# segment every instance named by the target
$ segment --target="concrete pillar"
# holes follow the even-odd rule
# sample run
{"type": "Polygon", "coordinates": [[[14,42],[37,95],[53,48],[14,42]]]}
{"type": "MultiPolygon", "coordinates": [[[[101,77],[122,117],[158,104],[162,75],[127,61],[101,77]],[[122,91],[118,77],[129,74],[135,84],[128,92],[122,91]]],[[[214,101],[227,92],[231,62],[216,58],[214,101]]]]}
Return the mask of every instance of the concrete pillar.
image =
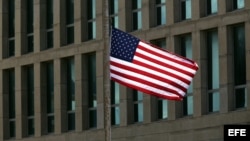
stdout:
{"type": "Polygon", "coordinates": [[[53,9],[54,10],[53,13],[54,13],[53,20],[54,25],[53,30],[54,30],[53,34],[54,44],[54,48],[58,48],[66,44],[66,15],[65,7],[66,3],[65,0],[54,0],[53,9]]]}
{"type": "Polygon", "coordinates": [[[42,0],[34,0],[34,53],[36,53],[46,48],[46,16],[46,1],[42,0]]]}
{"type": "Polygon", "coordinates": [[[66,93],[66,85],[65,78],[66,72],[64,66],[63,61],[59,59],[55,59],[57,60],[54,60],[54,66],[55,70],[58,68],[58,71],[55,71],[54,72],[54,85],[55,83],[54,90],[54,102],[55,112],[55,134],[60,134],[66,131],[67,129],[67,112],[66,93]]]}
{"type": "MultiPolygon", "coordinates": [[[[96,61],[96,83],[97,99],[97,128],[100,129],[104,128],[104,118],[105,114],[104,107],[105,109],[104,90],[104,75],[103,77],[104,73],[104,69],[103,71],[104,66],[103,61],[96,61]]],[[[103,60],[103,52],[101,51],[97,52],[96,53],[96,60],[103,60]]]]}
{"type": "Polygon", "coordinates": [[[142,122],[146,123],[150,123],[156,120],[157,120],[158,111],[157,106],[157,98],[155,96],[151,96],[147,94],[144,94],[143,99],[143,113],[144,121],[142,122]]]}
{"type": "Polygon", "coordinates": [[[192,11],[191,9],[192,17],[191,19],[194,20],[196,20],[200,18],[201,14],[200,5],[201,7],[201,0],[193,0],[190,2],[192,3],[191,6],[192,11]]]}
{"type": "Polygon", "coordinates": [[[146,16],[144,15],[149,15],[151,11],[150,12],[150,7],[149,3],[150,5],[150,0],[142,0],[142,10],[141,8],[142,16],[142,20],[141,18],[142,22],[142,30],[146,30],[150,28],[150,16],[146,16]]]}

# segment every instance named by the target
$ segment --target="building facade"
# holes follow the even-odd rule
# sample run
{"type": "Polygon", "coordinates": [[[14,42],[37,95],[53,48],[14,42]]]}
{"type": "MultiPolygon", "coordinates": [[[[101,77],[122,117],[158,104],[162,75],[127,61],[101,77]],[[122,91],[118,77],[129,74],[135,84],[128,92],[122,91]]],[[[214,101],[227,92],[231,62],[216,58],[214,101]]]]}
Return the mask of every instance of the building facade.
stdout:
{"type": "MultiPolygon", "coordinates": [[[[223,127],[227,124],[250,124],[250,39],[250,0],[109,0],[109,7],[110,25],[125,31],[143,40],[196,61],[199,65],[199,69],[192,82],[183,101],[170,101],[157,98],[123,86],[111,81],[111,106],[111,137],[112,141],[223,141],[223,127]]],[[[69,141],[104,141],[104,122],[105,112],[104,91],[105,87],[104,80],[104,29],[105,23],[103,14],[104,4],[102,0],[0,0],[0,141],[50,141],[54,140],[69,141]]]]}

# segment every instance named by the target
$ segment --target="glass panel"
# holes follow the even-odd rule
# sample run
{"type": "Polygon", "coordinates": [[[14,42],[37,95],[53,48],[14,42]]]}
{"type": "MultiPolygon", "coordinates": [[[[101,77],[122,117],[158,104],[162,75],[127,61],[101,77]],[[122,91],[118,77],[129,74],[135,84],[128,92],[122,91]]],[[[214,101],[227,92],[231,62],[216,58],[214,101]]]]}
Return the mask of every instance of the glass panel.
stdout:
{"type": "Polygon", "coordinates": [[[191,19],[192,13],[191,12],[192,8],[191,4],[191,0],[186,0],[186,19],[191,19]]]}
{"type": "Polygon", "coordinates": [[[211,0],[211,13],[217,13],[218,8],[218,4],[217,0],[211,0]]]}
{"type": "Polygon", "coordinates": [[[46,78],[47,90],[47,113],[54,113],[54,74],[53,63],[47,63],[46,66],[46,70],[47,76],[46,74],[47,80],[46,78]]]}
{"type": "Polygon", "coordinates": [[[30,35],[27,37],[28,39],[27,38],[28,42],[27,52],[33,52],[34,42],[33,35],[30,35]]]}
{"type": "Polygon", "coordinates": [[[111,117],[112,121],[111,120],[112,124],[113,125],[119,125],[120,123],[120,108],[118,107],[112,107],[111,110],[112,119],[111,117]]]}
{"type": "Polygon", "coordinates": [[[14,138],[16,134],[15,129],[16,131],[15,122],[16,121],[10,121],[9,125],[10,127],[10,135],[11,139],[13,136],[14,138]]]}
{"type": "Polygon", "coordinates": [[[75,130],[75,113],[71,113],[69,114],[68,115],[68,130],[75,130]]]}
{"type": "Polygon", "coordinates": [[[235,90],[235,99],[236,103],[235,101],[235,107],[237,108],[241,108],[246,107],[246,99],[247,101],[246,96],[246,88],[239,88],[235,90]]]}
{"type": "Polygon", "coordinates": [[[34,119],[32,118],[33,119],[28,119],[28,135],[34,135],[34,119]]]}
{"type": "Polygon", "coordinates": [[[53,46],[53,31],[49,31],[48,33],[47,31],[47,48],[52,48],[53,46]]]}
{"type": "Polygon", "coordinates": [[[53,28],[53,1],[55,0],[46,0],[46,7],[47,5],[46,10],[47,14],[46,12],[46,17],[47,21],[46,19],[47,25],[47,29],[49,29],[53,28]]]}
{"type": "Polygon", "coordinates": [[[234,41],[234,72],[235,86],[240,85],[246,84],[246,61],[245,44],[245,30],[244,26],[238,26],[234,28],[234,37],[233,35],[234,41]]]}
{"type": "Polygon", "coordinates": [[[97,115],[96,110],[90,110],[89,113],[89,127],[92,128],[97,126],[97,115]]]}
{"type": "Polygon", "coordinates": [[[69,26],[71,27],[67,27],[67,44],[71,44],[74,43],[74,26],[69,26]]]}
{"type": "Polygon", "coordinates": [[[245,4],[245,1],[244,3],[245,0],[237,0],[237,8],[239,9],[244,8],[245,4]]]}
{"type": "Polygon", "coordinates": [[[215,92],[214,94],[213,92],[213,111],[219,111],[220,107],[219,102],[220,104],[219,100],[220,102],[219,92],[215,92]]]}
{"type": "Polygon", "coordinates": [[[34,73],[33,66],[28,66],[27,69],[27,97],[28,97],[27,101],[28,105],[27,104],[28,110],[28,116],[33,116],[34,114],[34,73]]]}
{"type": "Polygon", "coordinates": [[[15,20],[15,0],[8,0],[9,4],[8,2],[8,15],[9,13],[8,18],[9,22],[8,23],[9,31],[8,35],[9,33],[9,38],[12,37],[14,37],[15,31],[15,22],[14,24],[15,20]]]}
{"type": "Polygon", "coordinates": [[[54,116],[48,116],[48,133],[50,133],[54,132],[54,128],[55,124],[54,121],[55,123],[54,118],[54,116]]]}
{"type": "Polygon", "coordinates": [[[164,119],[168,117],[168,101],[166,100],[162,100],[162,108],[163,106],[162,110],[163,114],[162,115],[163,120],[164,119]]]}
{"type": "Polygon", "coordinates": [[[88,72],[88,88],[89,100],[88,104],[89,102],[89,107],[92,108],[90,107],[95,107],[97,106],[96,91],[96,55],[94,54],[89,54],[88,57],[88,66],[87,64],[88,72]]]}
{"type": "Polygon", "coordinates": [[[9,79],[8,77],[9,83],[8,82],[9,91],[9,117],[10,119],[15,118],[15,78],[14,69],[10,69],[9,71],[8,69],[8,75],[9,79]]]}
{"type": "Polygon", "coordinates": [[[142,102],[138,104],[138,122],[142,122],[143,120],[143,103],[142,102]]]}
{"type": "Polygon", "coordinates": [[[15,40],[13,39],[14,40],[9,40],[9,46],[8,53],[9,57],[12,56],[14,56],[15,52],[15,40]]]}
{"type": "Polygon", "coordinates": [[[75,109],[75,73],[74,58],[70,58],[67,63],[67,92],[68,110],[70,111],[74,111],[75,109]]]}
{"type": "Polygon", "coordinates": [[[33,8],[33,0],[27,0],[27,33],[33,33],[33,11],[34,13],[33,8]]]}
{"type": "Polygon", "coordinates": [[[74,0],[66,0],[66,20],[67,26],[69,24],[73,24],[74,22],[74,0]]]}
{"type": "Polygon", "coordinates": [[[193,96],[188,96],[187,99],[187,113],[188,115],[192,115],[193,113],[193,96]]]}

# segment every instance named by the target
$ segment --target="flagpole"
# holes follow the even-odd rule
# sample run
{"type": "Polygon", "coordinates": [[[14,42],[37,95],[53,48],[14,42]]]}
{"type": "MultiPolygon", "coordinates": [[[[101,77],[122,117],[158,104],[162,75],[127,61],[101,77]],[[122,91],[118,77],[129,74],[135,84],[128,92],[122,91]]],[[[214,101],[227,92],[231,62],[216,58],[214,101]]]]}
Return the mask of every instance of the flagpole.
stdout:
{"type": "Polygon", "coordinates": [[[110,73],[109,56],[109,46],[110,48],[109,41],[110,41],[109,36],[109,5],[108,1],[110,0],[103,0],[103,30],[104,48],[104,52],[103,56],[104,64],[104,119],[105,137],[105,141],[111,141],[111,121],[110,116],[111,118],[110,105],[111,105],[110,98],[110,73]]]}

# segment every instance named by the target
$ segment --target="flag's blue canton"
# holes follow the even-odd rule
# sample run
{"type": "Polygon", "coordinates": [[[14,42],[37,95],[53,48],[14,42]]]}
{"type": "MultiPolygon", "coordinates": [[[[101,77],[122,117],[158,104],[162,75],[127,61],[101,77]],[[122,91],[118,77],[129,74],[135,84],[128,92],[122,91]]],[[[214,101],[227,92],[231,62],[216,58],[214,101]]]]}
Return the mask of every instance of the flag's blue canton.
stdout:
{"type": "Polygon", "coordinates": [[[112,30],[111,44],[111,48],[110,55],[113,57],[127,61],[131,62],[135,53],[135,51],[140,40],[137,38],[124,32],[114,28],[112,30]]]}

